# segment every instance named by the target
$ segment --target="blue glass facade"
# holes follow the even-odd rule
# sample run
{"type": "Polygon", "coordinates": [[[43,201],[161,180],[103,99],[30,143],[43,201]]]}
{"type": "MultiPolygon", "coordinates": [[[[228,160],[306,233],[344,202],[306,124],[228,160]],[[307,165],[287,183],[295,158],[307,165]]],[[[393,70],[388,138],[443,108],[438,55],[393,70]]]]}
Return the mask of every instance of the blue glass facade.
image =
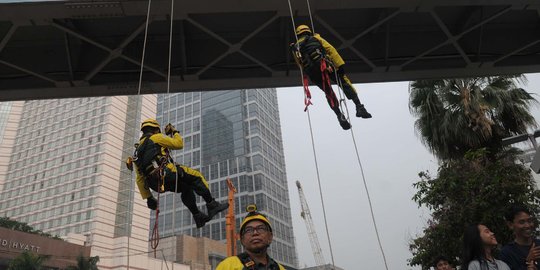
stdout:
{"type": "MultiPolygon", "coordinates": [[[[248,90],[180,93],[158,96],[158,122],[165,124],[169,122],[176,126],[184,138],[185,149],[173,153],[176,161],[201,171],[208,180],[212,194],[220,201],[226,201],[228,192],[226,179],[230,177],[238,192],[235,198],[235,212],[238,226],[245,214],[245,206],[256,203],[260,211],[266,214],[272,223],[274,232],[274,240],[270,250],[271,256],[286,266],[297,267],[297,259],[293,234],[290,208],[277,101],[276,89],[254,89],[248,90]]],[[[201,229],[196,229],[189,211],[181,204],[180,195],[168,194],[163,197],[164,202],[159,224],[161,236],[184,234],[199,237],[207,237],[217,240],[225,241],[225,213],[221,214],[201,229]]],[[[204,210],[204,202],[198,197],[199,207],[204,210]]]]}

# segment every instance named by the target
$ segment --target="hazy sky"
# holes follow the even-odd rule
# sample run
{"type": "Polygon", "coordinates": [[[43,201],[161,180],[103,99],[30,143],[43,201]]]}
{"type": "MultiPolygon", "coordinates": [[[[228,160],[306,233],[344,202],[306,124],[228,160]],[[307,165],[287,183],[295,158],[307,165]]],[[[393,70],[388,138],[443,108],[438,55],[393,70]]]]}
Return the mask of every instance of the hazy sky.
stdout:
{"type": "MultiPolygon", "coordinates": [[[[356,84],[360,99],[372,115],[372,119],[352,118],[352,124],[367,182],[381,239],[387,260],[389,269],[412,269],[406,265],[411,255],[408,249],[408,242],[422,231],[430,212],[419,208],[411,199],[415,191],[411,184],[418,181],[418,172],[425,170],[436,173],[437,161],[422,144],[414,129],[414,119],[408,109],[408,82],[356,84]]],[[[310,108],[315,144],[335,263],[346,270],[363,269],[385,269],[370,216],[368,203],[350,131],[341,130],[334,114],[329,108],[322,92],[315,86],[310,86],[313,104],[310,108]]],[[[314,221],[326,261],[331,263],[319,192],[310,136],[307,114],[303,112],[303,93],[301,88],[278,88],[278,96],[294,230],[300,266],[311,266],[315,264],[305,225],[299,214],[300,210],[298,192],[295,183],[296,179],[302,183],[314,221]]],[[[540,97],[540,74],[528,74],[529,84],[524,88],[540,97]]],[[[354,114],[353,101],[348,101],[350,113],[354,114]]],[[[536,107],[534,113],[536,120],[540,117],[540,111],[536,107]]]]}

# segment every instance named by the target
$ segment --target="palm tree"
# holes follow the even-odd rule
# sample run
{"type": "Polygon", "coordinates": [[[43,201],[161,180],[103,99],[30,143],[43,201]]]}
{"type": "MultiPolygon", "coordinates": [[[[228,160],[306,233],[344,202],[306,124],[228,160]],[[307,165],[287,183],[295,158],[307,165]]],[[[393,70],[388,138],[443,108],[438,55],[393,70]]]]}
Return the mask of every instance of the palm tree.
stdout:
{"type": "Polygon", "coordinates": [[[88,257],[88,258],[81,255],[80,254],[77,258],[77,265],[75,266],[70,266],[65,270],[98,270],[97,264],[99,261],[99,256],[92,257],[88,257]]]}
{"type": "Polygon", "coordinates": [[[526,78],[522,75],[505,76],[481,77],[456,79],[418,80],[411,83],[409,107],[412,114],[418,118],[415,123],[415,128],[420,135],[423,143],[441,160],[461,158],[468,150],[486,148],[493,153],[499,152],[502,148],[502,138],[527,132],[529,128],[536,127],[537,123],[529,111],[531,105],[537,102],[530,93],[519,87],[518,84],[526,84],[526,78]]]}
{"type": "Polygon", "coordinates": [[[50,256],[46,255],[39,255],[35,254],[25,251],[20,255],[10,262],[8,270],[39,270],[44,269],[43,265],[45,261],[49,259],[50,256]]]}

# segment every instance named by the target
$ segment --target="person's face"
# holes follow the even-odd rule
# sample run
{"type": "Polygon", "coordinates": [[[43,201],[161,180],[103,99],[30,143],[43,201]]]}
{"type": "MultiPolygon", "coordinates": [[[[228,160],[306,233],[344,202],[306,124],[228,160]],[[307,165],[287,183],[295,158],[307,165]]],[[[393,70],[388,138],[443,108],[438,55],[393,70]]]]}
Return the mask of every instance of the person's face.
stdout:
{"type": "Polygon", "coordinates": [[[513,231],[517,239],[518,238],[524,238],[522,239],[530,238],[533,236],[534,228],[534,222],[531,216],[528,214],[524,212],[520,212],[514,216],[514,220],[512,222],[508,222],[508,224],[509,228],[513,231]]]}
{"type": "Polygon", "coordinates": [[[241,238],[241,242],[245,249],[249,251],[254,253],[258,253],[262,251],[268,247],[271,243],[273,238],[272,232],[270,232],[266,224],[261,221],[257,220],[253,220],[246,224],[244,231],[245,231],[241,238]]]}
{"type": "Polygon", "coordinates": [[[444,260],[440,260],[436,265],[436,270],[451,270],[451,268],[449,262],[444,260]]]}
{"type": "Polygon", "coordinates": [[[497,245],[497,241],[493,232],[488,228],[484,225],[478,225],[478,228],[480,232],[480,237],[485,246],[495,246],[497,245]]]}

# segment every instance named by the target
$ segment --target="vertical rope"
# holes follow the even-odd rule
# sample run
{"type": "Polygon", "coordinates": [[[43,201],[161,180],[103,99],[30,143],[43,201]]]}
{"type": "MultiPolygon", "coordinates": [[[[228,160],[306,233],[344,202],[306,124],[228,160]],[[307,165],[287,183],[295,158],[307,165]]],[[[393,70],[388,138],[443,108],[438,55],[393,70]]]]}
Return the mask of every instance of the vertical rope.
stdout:
{"type": "MultiPolygon", "coordinates": [[[[386,269],[388,270],[388,266],[382,243],[380,239],[378,228],[376,222],[372,204],[363,168],[358,150],[358,147],[354,135],[353,129],[351,127],[351,134],[353,141],[358,162],[360,168],[364,186],[366,193],[370,209],[371,216],[373,224],[377,238],[379,247],[381,252],[386,269]]],[[[328,227],[327,222],[326,213],[324,205],[321,183],[319,173],[316,156],[315,145],[314,141],[312,128],[310,115],[308,109],[308,118],[310,129],[312,143],[312,147],[315,159],[319,189],[322,205],[327,235],[332,259],[332,263],[335,269],[335,265],[328,227]]],[[[309,0],[306,0],[310,19],[312,32],[315,33],[314,24],[309,0]]],[[[343,102],[345,106],[345,110],[347,115],[347,119],[349,119],[349,113],[346,102],[345,103],[341,92],[338,90],[340,98],[340,103],[343,102]]],[[[342,84],[337,75],[337,71],[334,66],[333,68],[336,76],[336,80],[339,84],[339,88],[343,89],[342,84]]],[[[293,22],[293,28],[295,29],[294,25],[294,21],[292,9],[291,5],[290,0],[288,0],[291,18],[293,22]]],[[[296,35],[297,43],[299,38],[296,35]]]]}
{"type": "Polygon", "coordinates": [[[148,0],[147,14],[145,28],[144,38],[143,43],[143,47],[141,61],[140,72],[139,77],[138,90],[137,95],[139,96],[141,92],[142,82],[143,73],[145,57],[146,45],[147,41],[148,29],[150,14],[151,4],[152,0],[148,0]]]}
{"type": "MultiPolygon", "coordinates": [[[[312,143],[312,148],[316,170],[320,197],[323,212],[323,216],[325,224],[326,233],[331,257],[333,268],[336,269],[330,235],[328,225],[323,193],[322,192],[322,188],[319,170],[317,156],[315,146],[313,133],[310,114],[308,107],[306,107],[308,117],[308,121],[310,129],[310,135],[312,143]]],[[[295,33],[296,43],[298,47],[298,37],[296,34],[296,28],[291,4],[291,0],[288,0],[289,7],[291,20],[293,28],[293,32],[295,33]]],[[[304,69],[300,68],[302,83],[304,86],[303,74],[303,70],[304,69]]],[[[304,97],[306,94],[304,91],[304,97]]]]}
{"type": "Polygon", "coordinates": [[[360,168],[363,181],[363,183],[367,197],[369,205],[371,217],[375,232],[380,250],[383,257],[383,260],[385,265],[385,269],[388,270],[388,266],[387,261],[378,230],[371,200],[365,177],[363,168],[359,154],[357,145],[352,127],[351,130],[351,134],[353,141],[358,162],[360,168]]]}
{"type": "Polygon", "coordinates": [[[319,190],[319,194],[320,196],[323,214],[324,221],[325,223],[325,227],[327,238],[328,243],[333,267],[333,269],[336,269],[331,240],[328,224],[327,217],[322,189],[318,164],[316,152],[315,147],[313,132],[310,115],[309,108],[307,111],[310,130],[310,134],[312,143],[312,149],[314,156],[315,163],[319,190]]]}
{"type": "MultiPolygon", "coordinates": [[[[151,247],[154,251],[154,258],[158,257],[157,256],[157,252],[156,249],[159,243],[159,233],[158,229],[159,219],[159,209],[160,195],[158,191],[157,196],[157,208],[155,211],[155,219],[150,240],[151,246],[151,247]]],[[[144,42],[143,49],[143,62],[144,64],[144,59],[146,47],[148,31],[149,20],[151,4],[151,0],[149,0],[145,30],[144,42]]],[[[141,71],[139,85],[139,95],[140,93],[140,86],[142,82],[142,75],[143,65],[141,65],[141,71]]],[[[159,188],[160,184],[158,182],[158,190],[159,188]]]]}
{"type": "MultiPolygon", "coordinates": [[[[359,167],[360,167],[363,183],[366,194],[368,200],[370,212],[371,217],[378,243],[380,251],[382,255],[386,270],[388,270],[387,260],[385,254],[380,237],[375,217],[368,187],[360,157],[352,126],[350,127],[351,134],[359,167]]],[[[341,100],[345,106],[345,111],[349,120],[349,112],[346,101],[342,99],[343,95],[342,93],[343,89],[343,83],[339,77],[338,77],[336,68],[332,65],[336,77],[336,81],[338,84],[338,92],[341,100]]]]}
{"type": "Polygon", "coordinates": [[[314,34],[315,32],[315,31],[313,19],[311,11],[310,2],[309,0],[306,0],[308,9],[309,19],[310,17],[311,29],[314,34]]]}
{"type": "MultiPolygon", "coordinates": [[[[172,51],[173,28],[174,16],[174,0],[171,0],[171,12],[169,40],[169,52],[168,63],[167,86],[167,94],[168,104],[167,123],[170,123],[171,106],[170,87],[170,82],[172,51]]],[[[178,192],[178,168],[175,177],[175,193],[173,196],[172,219],[173,225],[176,221],[175,217],[176,207],[176,196],[178,192]]],[[[175,226],[172,225],[173,235],[176,235],[175,226]]],[[[176,168],[176,165],[171,156],[171,161],[176,168]]]]}

